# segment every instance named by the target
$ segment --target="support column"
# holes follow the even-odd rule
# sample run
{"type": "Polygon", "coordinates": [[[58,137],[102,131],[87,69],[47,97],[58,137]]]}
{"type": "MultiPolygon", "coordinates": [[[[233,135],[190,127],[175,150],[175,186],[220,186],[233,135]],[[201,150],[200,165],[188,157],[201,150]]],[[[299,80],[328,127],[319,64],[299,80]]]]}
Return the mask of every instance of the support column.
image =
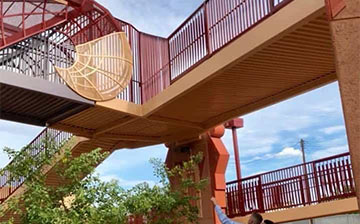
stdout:
{"type": "MultiPolygon", "coordinates": [[[[225,174],[230,155],[227,150],[221,139],[225,132],[225,128],[221,125],[213,129],[210,133],[207,140],[208,144],[208,155],[210,166],[209,165],[210,171],[210,176],[212,191],[212,196],[216,198],[219,206],[225,211],[226,207],[226,187],[225,174]]],[[[221,223],[215,214],[214,209],[212,209],[213,214],[216,218],[214,223],[219,224],[221,223]]],[[[209,202],[208,202],[212,208],[214,206],[209,202]]]]}
{"type": "Polygon", "coordinates": [[[226,123],[225,126],[226,129],[230,129],[232,130],[233,140],[234,151],[235,163],[237,180],[241,180],[242,176],[241,171],[240,157],[238,143],[237,133],[237,129],[245,127],[244,126],[244,122],[242,118],[236,118],[226,123]]]}
{"type": "Polygon", "coordinates": [[[360,0],[326,0],[329,19],[331,20],[330,24],[335,52],[336,60],[336,70],[339,84],[348,140],[351,157],[352,165],[355,181],[359,208],[360,206],[360,0]]]}
{"type": "MultiPolygon", "coordinates": [[[[229,158],[229,154],[221,140],[221,138],[224,134],[225,130],[223,126],[219,126],[206,134],[202,135],[200,139],[179,145],[174,143],[167,145],[169,149],[166,161],[167,166],[170,168],[181,163],[189,159],[191,155],[193,155],[202,152],[204,156],[204,160],[199,166],[199,179],[207,179],[209,184],[201,193],[200,197],[200,201],[198,205],[200,210],[200,224],[209,224],[213,223],[220,224],[219,220],[215,216],[214,208],[210,200],[211,197],[215,197],[220,205],[224,210],[226,207],[226,197],[225,192],[226,188],[225,177],[225,172],[229,158]]],[[[173,180],[172,184],[176,184],[176,180],[173,180]]]]}

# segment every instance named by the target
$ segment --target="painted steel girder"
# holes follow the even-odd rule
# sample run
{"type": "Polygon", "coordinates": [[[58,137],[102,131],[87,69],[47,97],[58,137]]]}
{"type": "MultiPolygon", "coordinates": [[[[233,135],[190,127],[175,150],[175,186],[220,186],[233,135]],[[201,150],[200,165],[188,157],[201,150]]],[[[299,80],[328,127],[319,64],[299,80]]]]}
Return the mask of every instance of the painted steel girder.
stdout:
{"type": "Polygon", "coordinates": [[[121,31],[121,27],[112,16],[109,11],[99,4],[94,0],[2,0],[0,3],[0,50],[8,46],[55,27],[61,27],[66,26],[66,29],[60,30],[76,42],[75,44],[79,44],[87,42],[113,32],[117,32],[121,31]],[[83,17],[81,21],[75,18],[83,17]],[[93,31],[94,35],[88,35],[93,31]]]}

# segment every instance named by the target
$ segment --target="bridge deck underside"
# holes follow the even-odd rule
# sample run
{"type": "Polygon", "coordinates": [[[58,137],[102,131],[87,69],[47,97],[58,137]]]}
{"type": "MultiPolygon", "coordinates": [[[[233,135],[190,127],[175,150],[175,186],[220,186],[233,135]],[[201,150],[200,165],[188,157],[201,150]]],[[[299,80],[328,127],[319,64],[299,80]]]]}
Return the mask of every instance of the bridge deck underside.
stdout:
{"type": "Polygon", "coordinates": [[[54,123],[67,117],[78,113],[94,105],[94,103],[79,96],[72,92],[67,86],[48,82],[40,79],[26,76],[9,71],[1,70],[0,73],[0,119],[11,120],[11,121],[20,122],[41,126],[48,124],[54,123]]]}
{"type": "Polygon", "coordinates": [[[213,75],[211,79],[205,82],[167,105],[156,113],[157,116],[166,117],[170,119],[183,120],[192,122],[196,122],[206,127],[210,127],[237,116],[241,116],[267,106],[336,80],[333,48],[330,34],[329,25],[325,13],[295,30],[284,35],[278,40],[259,50],[248,55],[245,59],[239,60],[213,75]],[[185,111],[184,108],[190,108],[185,111]]]}

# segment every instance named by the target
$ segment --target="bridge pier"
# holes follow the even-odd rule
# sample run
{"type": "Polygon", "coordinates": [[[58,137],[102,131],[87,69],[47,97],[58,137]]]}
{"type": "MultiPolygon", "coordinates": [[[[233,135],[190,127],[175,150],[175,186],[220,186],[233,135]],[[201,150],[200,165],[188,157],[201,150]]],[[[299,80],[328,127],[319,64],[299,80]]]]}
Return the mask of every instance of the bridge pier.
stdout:
{"type": "Polygon", "coordinates": [[[349,146],[351,157],[356,188],[359,207],[360,207],[360,0],[327,0],[327,7],[330,20],[332,35],[336,58],[336,71],[339,83],[344,115],[349,146]]]}
{"type": "MultiPolygon", "coordinates": [[[[225,173],[229,158],[229,154],[226,149],[221,139],[225,131],[224,126],[218,126],[208,133],[204,134],[198,139],[185,143],[174,143],[168,144],[169,151],[166,160],[166,165],[171,168],[190,158],[190,156],[202,152],[203,154],[203,161],[199,164],[199,168],[195,175],[196,175],[195,179],[208,179],[208,184],[204,190],[200,194],[200,200],[197,204],[200,210],[200,224],[209,224],[211,223],[220,224],[220,221],[216,218],[213,205],[210,200],[211,197],[215,197],[220,207],[224,209],[226,208],[225,192],[226,186],[225,177],[225,173]]],[[[176,180],[171,180],[171,185],[176,185],[176,180]]]]}

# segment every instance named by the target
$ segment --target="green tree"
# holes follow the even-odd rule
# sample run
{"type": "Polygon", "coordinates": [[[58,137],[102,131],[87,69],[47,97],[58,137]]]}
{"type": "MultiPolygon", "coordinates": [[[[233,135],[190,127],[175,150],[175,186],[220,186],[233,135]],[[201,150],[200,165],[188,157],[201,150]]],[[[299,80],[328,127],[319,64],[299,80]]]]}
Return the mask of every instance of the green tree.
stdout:
{"type": "MultiPolygon", "coordinates": [[[[78,157],[73,157],[69,148],[62,150],[48,139],[41,144],[48,150],[43,150],[36,156],[31,155],[31,150],[25,149],[19,152],[9,149],[4,149],[14,161],[6,169],[12,174],[11,181],[15,181],[25,177],[26,192],[7,201],[6,211],[4,207],[0,208],[0,215],[8,212],[19,215],[22,223],[61,224],[71,224],[126,223],[129,216],[143,217],[149,223],[159,224],[192,223],[197,223],[198,215],[198,210],[193,202],[199,199],[196,194],[188,194],[190,188],[194,192],[199,192],[206,184],[206,180],[196,181],[191,177],[202,158],[201,154],[193,156],[190,160],[170,170],[158,159],[150,160],[154,167],[154,173],[160,180],[158,184],[152,187],[146,183],[140,184],[128,190],[123,189],[117,181],[104,182],[94,173],[95,167],[109,155],[97,149],[89,153],[85,153],[78,157]],[[58,178],[58,183],[56,187],[48,186],[43,171],[46,166],[52,166],[58,178]],[[171,188],[168,178],[175,178],[179,180],[176,188],[171,188]]],[[[13,223],[12,219],[6,223],[13,223]]]]}

